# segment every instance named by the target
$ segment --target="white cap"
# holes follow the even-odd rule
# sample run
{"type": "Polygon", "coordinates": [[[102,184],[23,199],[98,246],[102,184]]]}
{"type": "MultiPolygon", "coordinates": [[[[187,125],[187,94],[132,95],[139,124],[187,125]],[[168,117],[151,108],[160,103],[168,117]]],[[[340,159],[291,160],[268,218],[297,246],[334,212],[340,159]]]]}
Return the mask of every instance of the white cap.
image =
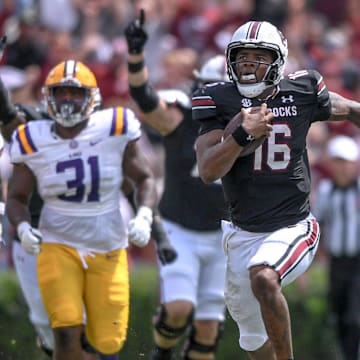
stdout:
{"type": "Polygon", "coordinates": [[[162,99],[168,104],[171,105],[177,105],[185,109],[191,109],[191,101],[188,95],[182,91],[177,89],[163,89],[165,90],[161,90],[157,91],[158,96],[162,99]]]}
{"type": "Polygon", "coordinates": [[[2,65],[1,67],[0,65],[0,77],[4,84],[7,89],[11,91],[12,90],[23,87],[26,83],[27,79],[25,71],[22,70],[15,67],[6,65],[2,65]]]}
{"type": "Polygon", "coordinates": [[[327,153],[330,158],[338,158],[349,161],[359,161],[359,146],[355,140],[351,137],[342,135],[338,135],[331,139],[329,141],[327,145],[327,153]]]}
{"type": "Polygon", "coordinates": [[[221,55],[216,55],[205,62],[201,68],[200,71],[196,70],[193,72],[196,79],[205,82],[214,82],[229,81],[228,74],[227,76],[226,60],[225,56],[221,55]]]}

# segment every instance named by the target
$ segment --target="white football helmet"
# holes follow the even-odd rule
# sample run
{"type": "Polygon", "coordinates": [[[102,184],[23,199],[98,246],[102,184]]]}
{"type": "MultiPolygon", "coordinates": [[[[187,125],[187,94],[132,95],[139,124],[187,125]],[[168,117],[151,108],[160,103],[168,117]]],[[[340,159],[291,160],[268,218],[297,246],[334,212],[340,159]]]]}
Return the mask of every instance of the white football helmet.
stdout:
{"type": "Polygon", "coordinates": [[[193,74],[199,82],[208,83],[226,81],[230,81],[227,73],[226,64],[226,58],[222,55],[217,55],[212,57],[206,61],[203,65],[200,70],[194,70],[193,74]]]}
{"type": "Polygon", "coordinates": [[[229,78],[235,82],[240,93],[244,96],[251,98],[258,96],[266,89],[279,83],[283,75],[288,54],[287,41],[279,30],[275,26],[268,22],[249,21],[237,29],[234,33],[226,49],[226,55],[227,67],[229,78]],[[275,55],[274,60],[268,67],[263,79],[259,79],[255,84],[240,84],[235,68],[236,63],[235,58],[237,53],[240,48],[244,48],[253,49],[260,48],[272,51],[275,55]]]}

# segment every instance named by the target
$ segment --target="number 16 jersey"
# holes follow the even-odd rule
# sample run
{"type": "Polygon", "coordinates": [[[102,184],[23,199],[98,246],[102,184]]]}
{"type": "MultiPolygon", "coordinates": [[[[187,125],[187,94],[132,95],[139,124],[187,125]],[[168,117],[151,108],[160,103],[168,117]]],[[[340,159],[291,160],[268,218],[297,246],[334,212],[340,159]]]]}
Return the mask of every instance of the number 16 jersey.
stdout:
{"type": "Polygon", "coordinates": [[[243,108],[258,107],[265,101],[274,115],[272,122],[273,130],[268,138],[250,155],[237,159],[232,168],[222,179],[226,199],[230,208],[231,221],[242,229],[253,232],[269,232],[294,224],[307,217],[309,213],[310,173],[306,147],[306,138],[309,128],[314,121],[321,121],[329,119],[331,106],[328,92],[321,75],[316,70],[303,70],[289,75],[282,80],[273,95],[265,100],[244,97],[239,93],[235,84],[231,83],[221,83],[207,86],[194,94],[192,104],[192,113],[194,119],[201,122],[200,135],[215,129],[224,129],[231,119],[243,108]]]}

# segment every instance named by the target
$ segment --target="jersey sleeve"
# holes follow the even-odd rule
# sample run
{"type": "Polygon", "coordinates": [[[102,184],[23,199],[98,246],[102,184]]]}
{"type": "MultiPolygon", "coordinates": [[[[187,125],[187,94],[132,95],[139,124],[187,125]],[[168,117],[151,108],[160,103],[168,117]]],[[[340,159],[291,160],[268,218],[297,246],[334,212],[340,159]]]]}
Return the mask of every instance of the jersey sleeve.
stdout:
{"type": "Polygon", "coordinates": [[[31,124],[24,124],[17,127],[12,135],[10,146],[10,159],[12,163],[21,163],[25,161],[26,156],[37,152],[37,149],[31,135],[31,130],[30,132],[31,124]]]}
{"type": "Polygon", "coordinates": [[[141,126],[140,122],[133,111],[127,108],[123,107],[117,107],[113,109],[113,114],[110,135],[114,136],[123,135],[127,137],[129,141],[138,139],[141,135],[141,126]]]}
{"type": "Polygon", "coordinates": [[[133,111],[127,108],[125,108],[125,115],[128,121],[128,134],[127,134],[130,140],[135,140],[141,137],[141,126],[140,122],[133,111]]]}
{"type": "Polygon", "coordinates": [[[206,86],[195,91],[192,98],[192,116],[193,120],[200,122],[200,126],[199,133],[200,135],[216,129],[223,129],[224,125],[218,120],[217,113],[217,108],[216,103],[208,87],[206,86]]]}
{"type": "Polygon", "coordinates": [[[318,106],[314,117],[315,121],[321,121],[328,120],[331,114],[331,105],[329,93],[328,91],[322,75],[314,69],[309,73],[313,75],[314,87],[316,94],[318,106]]]}

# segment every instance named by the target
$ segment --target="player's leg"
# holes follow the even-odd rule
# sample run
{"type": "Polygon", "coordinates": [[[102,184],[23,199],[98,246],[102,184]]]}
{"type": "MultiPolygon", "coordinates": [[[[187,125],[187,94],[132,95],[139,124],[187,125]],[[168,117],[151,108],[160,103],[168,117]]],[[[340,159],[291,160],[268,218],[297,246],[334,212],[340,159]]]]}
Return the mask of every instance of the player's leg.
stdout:
{"type": "Polygon", "coordinates": [[[204,360],[214,360],[218,344],[223,332],[223,323],[215,320],[199,320],[194,322],[187,340],[184,347],[183,352],[182,358],[185,360],[199,359],[204,360]]]}
{"type": "Polygon", "coordinates": [[[81,338],[83,331],[83,306],[84,270],[83,265],[76,250],[67,246],[55,244],[43,243],[42,250],[38,256],[38,262],[37,271],[40,288],[45,307],[53,329],[55,341],[54,360],[59,360],[82,359],[82,354],[81,338]]]}
{"type": "Polygon", "coordinates": [[[278,359],[293,359],[293,353],[290,316],[287,302],[282,292],[282,286],[291,282],[301,275],[310,265],[315,255],[320,234],[319,226],[315,219],[310,217],[295,225],[278,230],[265,238],[255,254],[250,260],[248,265],[250,276],[251,288],[260,305],[262,317],[273,348],[278,359]]]}
{"type": "Polygon", "coordinates": [[[270,340],[267,340],[263,346],[255,351],[249,351],[247,352],[249,359],[254,360],[277,360],[275,356],[273,348],[270,340]]]}
{"type": "Polygon", "coordinates": [[[267,266],[254,266],[250,268],[250,277],[252,290],[261,307],[261,312],[267,332],[275,352],[279,359],[291,359],[293,351],[292,346],[290,315],[287,302],[281,290],[278,275],[275,271],[267,266]]]}
{"type": "Polygon", "coordinates": [[[12,258],[22,292],[29,309],[29,317],[31,322],[35,328],[38,335],[37,341],[38,345],[47,355],[51,356],[54,348],[54,338],[50,323],[42,301],[37,276],[36,261],[36,257],[25,252],[25,251],[18,241],[14,240],[12,243],[12,258]]]}
{"type": "Polygon", "coordinates": [[[126,249],[120,249],[104,254],[98,254],[93,258],[87,259],[88,268],[86,274],[85,303],[87,311],[87,321],[85,331],[90,344],[95,348],[102,360],[110,360],[117,359],[126,339],[129,316],[129,279],[127,257],[126,249]]]}
{"type": "Polygon", "coordinates": [[[188,328],[191,324],[193,316],[193,304],[189,301],[171,301],[165,304],[161,304],[153,319],[153,324],[154,328],[153,333],[155,343],[152,351],[151,360],[168,360],[173,359],[174,352],[174,348],[183,336],[188,328]]]}
{"type": "Polygon", "coordinates": [[[192,232],[192,240],[197,246],[197,253],[202,265],[200,270],[197,293],[197,305],[195,311],[193,324],[184,348],[183,354],[183,358],[187,360],[197,359],[206,360],[211,360],[215,359],[216,350],[223,331],[223,323],[225,316],[224,290],[225,284],[225,258],[221,244],[221,230],[210,232],[192,232]]]}
{"type": "Polygon", "coordinates": [[[225,300],[229,313],[238,326],[239,332],[239,346],[248,353],[250,359],[255,360],[276,360],[275,354],[273,350],[267,334],[261,314],[260,306],[252,291],[249,277],[248,264],[251,257],[255,254],[256,250],[262,242],[263,238],[258,235],[239,230],[227,221],[222,221],[223,235],[223,246],[227,259],[225,295],[225,300]]]}
{"type": "Polygon", "coordinates": [[[168,360],[173,359],[174,353],[174,349],[184,335],[186,331],[192,323],[194,307],[197,300],[198,277],[201,265],[196,254],[195,246],[188,231],[180,226],[163,219],[163,224],[166,231],[169,235],[169,239],[172,245],[177,251],[177,259],[172,263],[164,265],[159,264],[160,268],[161,288],[161,304],[156,313],[153,319],[154,331],[153,329],[154,345],[151,357],[152,360],[168,360]]]}

